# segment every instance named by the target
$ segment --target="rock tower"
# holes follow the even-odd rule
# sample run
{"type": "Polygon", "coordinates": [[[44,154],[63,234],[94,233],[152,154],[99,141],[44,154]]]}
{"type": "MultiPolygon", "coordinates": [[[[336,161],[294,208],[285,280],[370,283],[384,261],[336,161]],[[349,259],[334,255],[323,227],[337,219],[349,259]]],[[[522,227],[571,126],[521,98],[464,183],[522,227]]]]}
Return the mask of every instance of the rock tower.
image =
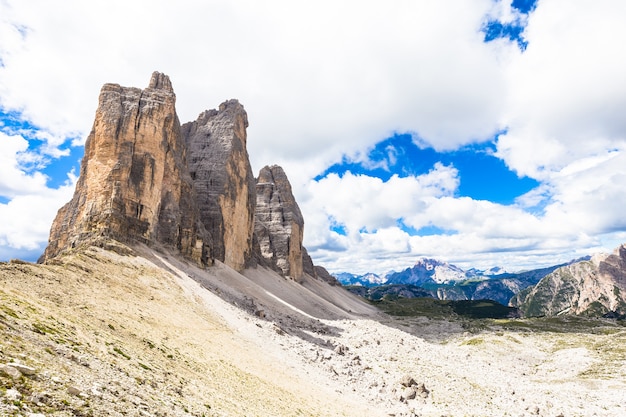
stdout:
{"type": "Polygon", "coordinates": [[[165,74],[154,72],[147,89],[123,87],[116,84],[106,84],[102,87],[93,127],[85,145],[85,154],[82,161],[80,174],[72,200],[60,209],[52,225],[48,246],[43,255],[43,261],[85,241],[101,238],[110,238],[124,242],[133,241],[148,243],[160,243],[177,249],[184,255],[200,263],[207,263],[211,252],[206,241],[206,231],[201,223],[193,192],[193,184],[187,168],[186,149],[175,107],[176,98],[170,80],[165,74]]]}

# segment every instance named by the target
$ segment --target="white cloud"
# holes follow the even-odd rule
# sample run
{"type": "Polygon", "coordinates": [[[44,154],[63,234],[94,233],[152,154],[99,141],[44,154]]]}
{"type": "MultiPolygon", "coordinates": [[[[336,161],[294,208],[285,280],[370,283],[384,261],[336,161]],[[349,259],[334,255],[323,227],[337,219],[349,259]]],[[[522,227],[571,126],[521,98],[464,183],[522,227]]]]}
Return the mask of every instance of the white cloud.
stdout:
{"type": "Polygon", "coordinates": [[[38,155],[28,151],[28,141],[21,136],[10,136],[0,131],[0,196],[9,197],[20,195],[36,194],[46,187],[47,177],[41,173],[36,171],[29,173],[25,171],[25,165],[38,165],[40,161],[41,157],[38,155]]]}
{"type": "Polygon", "coordinates": [[[577,161],[552,175],[547,183],[518,200],[520,204],[507,206],[454,195],[460,179],[455,168],[437,164],[432,171],[421,176],[401,178],[394,176],[386,182],[374,177],[347,173],[342,177],[332,174],[309,185],[309,197],[301,205],[307,220],[305,242],[313,256],[335,273],[347,268],[356,273],[374,272],[382,273],[402,265],[411,265],[417,257],[426,256],[451,261],[461,266],[486,268],[501,264],[518,270],[554,264],[599,251],[610,251],[626,237],[626,219],[622,213],[626,202],[626,153],[612,152],[602,157],[595,157],[577,161]],[[445,232],[429,236],[420,236],[403,230],[403,225],[415,228],[434,227],[445,232]],[[329,229],[329,219],[343,226],[346,232],[344,237],[329,229]],[[541,209],[534,212],[527,211],[529,200],[533,205],[542,200],[541,209]]]}
{"type": "Polygon", "coordinates": [[[19,112],[39,128],[40,153],[26,152],[26,133],[12,132],[0,137],[0,194],[12,199],[0,207],[3,218],[16,219],[0,231],[0,240],[22,248],[41,241],[43,225],[30,232],[26,214],[35,216],[34,207],[52,207],[40,218],[49,223],[55,210],[70,197],[69,189],[48,190],[45,177],[35,169],[39,158],[61,157],[65,145],[83,142],[90,130],[101,84],[108,82],[144,87],[154,69],[170,74],[177,96],[180,121],[192,120],[205,108],[215,108],[222,100],[237,97],[249,112],[248,148],[255,171],[265,164],[281,163],[289,177],[306,219],[306,240],[318,262],[332,266],[354,265],[355,270],[383,271],[420,255],[443,257],[480,266],[545,264],[619,241],[626,226],[620,214],[626,196],[623,153],[626,148],[626,82],[626,60],[621,52],[626,41],[626,4],[621,0],[542,0],[528,18],[514,11],[508,1],[477,0],[372,2],[323,0],[309,3],[275,0],[150,1],[0,0],[0,107],[19,112]],[[311,179],[344,155],[354,157],[395,132],[411,132],[420,143],[446,150],[484,139],[505,128],[497,143],[497,155],[518,173],[538,179],[542,184],[509,207],[454,196],[460,180],[454,167],[436,166],[431,173],[418,177],[379,179],[349,174],[312,183],[311,179]],[[522,54],[515,43],[501,39],[485,44],[480,29],[491,18],[527,23],[528,48],[522,54]],[[411,227],[435,226],[457,234],[415,237],[398,228],[398,218],[411,227]],[[331,220],[347,228],[346,237],[329,229],[331,220]]]}
{"type": "Polygon", "coordinates": [[[524,54],[513,54],[507,70],[508,101],[504,118],[509,130],[499,141],[498,153],[510,166],[521,174],[543,179],[546,171],[557,171],[578,159],[601,154],[611,149],[623,147],[626,140],[626,119],[622,110],[626,107],[626,83],[623,75],[626,71],[626,59],[621,51],[626,41],[626,26],[622,25],[626,17],[626,4],[619,0],[588,1],[554,0],[540,3],[528,22],[525,35],[530,44],[524,54]]]}
{"type": "Polygon", "coordinates": [[[204,108],[216,107],[222,100],[237,96],[247,108],[250,117],[249,148],[255,167],[293,157],[307,161],[312,154],[328,154],[334,158],[385,137],[394,131],[416,132],[438,148],[451,148],[478,138],[487,138],[498,129],[504,77],[495,44],[485,44],[479,31],[492,2],[486,0],[442,2],[401,1],[385,4],[364,1],[299,3],[284,1],[258,2],[254,1],[170,2],[75,1],[66,0],[54,4],[44,1],[10,1],[3,8],[3,30],[13,35],[0,43],[4,65],[0,70],[1,105],[19,110],[58,137],[86,136],[97,102],[98,89],[105,81],[144,87],[153,69],[170,74],[176,90],[181,121],[193,120],[204,108]]]}
{"type": "Polygon", "coordinates": [[[6,259],[18,257],[34,260],[42,253],[48,238],[51,223],[59,207],[70,199],[72,195],[76,178],[71,172],[65,184],[57,189],[52,189],[47,186],[48,177],[32,168],[39,168],[42,162],[41,155],[28,150],[28,141],[19,135],[10,135],[0,132],[0,196],[7,201],[0,204],[0,259],[6,259]]]}

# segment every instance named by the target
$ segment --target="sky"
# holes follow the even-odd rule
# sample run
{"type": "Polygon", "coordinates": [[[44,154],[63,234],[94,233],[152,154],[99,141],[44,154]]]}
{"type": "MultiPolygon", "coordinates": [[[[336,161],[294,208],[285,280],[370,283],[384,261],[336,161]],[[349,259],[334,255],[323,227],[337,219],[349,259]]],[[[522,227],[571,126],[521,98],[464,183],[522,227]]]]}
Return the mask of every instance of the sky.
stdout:
{"type": "Polygon", "coordinates": [[[304,2],[281,0],[142,1],[98,0],[0,0],[0,260],[17,258],[34,261],[42,254],[55,213],[72,196],[86,137],[91,129],[101,86],[109,82],[145,88],[154,70],[168,74],[176,91],[178,116],[183,123],[231,98],[238,98],[248,112],[248,151],[254,172],[275,163],[284,167],[305,219],[304,243],[315,262],[333,272],[384,273],[409,267],[420,257],[436,258],[466,268],[500,266],[512,271],[552,265],[597,252],[608,252],[626,241],[626,5],[623,0],[456,0],[328,1],[304,2]]]}

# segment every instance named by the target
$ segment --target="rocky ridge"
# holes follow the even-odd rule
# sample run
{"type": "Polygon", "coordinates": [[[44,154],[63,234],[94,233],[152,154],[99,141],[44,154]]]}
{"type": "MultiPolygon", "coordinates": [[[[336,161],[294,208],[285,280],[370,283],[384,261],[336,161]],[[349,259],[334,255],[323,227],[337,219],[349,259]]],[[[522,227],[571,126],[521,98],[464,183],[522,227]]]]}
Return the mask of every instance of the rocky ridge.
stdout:
{"type": "Polygon", "coordinates": [[[517,294],[511,301],[513,305],[519,307],[526,316],[535,316],[567,314],[580,314],[596,316],[608,314],[626,315],[626,245],[621,245],[611,254],[598,254],[588,260],[573,263],[562,267],[547,275],[534,286],[517,294]]]}
{"type": "MultiPolygon", "coordinates": [[[[253,175],[246,147],[248,120],[243,106],[236,100],[227,100],[216,109],[202,112],[195,121],[180,125],[175,106],[176,99],[171,82],[166,75],[155,72],[145,90],[113,84],[105,84],[101,91],[93,129],[87,140],[79,178],[72,200],[60,210],[52,226],[48,246],[40,261],[50,260],[64,251],[83,244],[106,243],[107,239],[164,246],[174,250],[202,265],[209,265],[217,260],[239,271],[256,266],[258,261],[298,281],[305,273],[317,278],[316,268],[302,245],[304,222],[285,172],[278,166],[262,168],[257,181],[253,175]]],[[[325,280],[333,281],[320,270],[325,280]]]]}
{"type": "MultiPolygon", "coordinates": [[[[261,255],[273,265],[279,272],[296,280],[300,279],[304,272],[304,262],[312,264],[302,245],[303,238],[304,220],[298,205],[292,193],[291,186],[284,171],[281,167],[275,165],[262,168],[257,178],[256,189],[255,232],[260,248],[261,255]]],[[[314,273],[309,266],[309,274],[314,273]]]]}

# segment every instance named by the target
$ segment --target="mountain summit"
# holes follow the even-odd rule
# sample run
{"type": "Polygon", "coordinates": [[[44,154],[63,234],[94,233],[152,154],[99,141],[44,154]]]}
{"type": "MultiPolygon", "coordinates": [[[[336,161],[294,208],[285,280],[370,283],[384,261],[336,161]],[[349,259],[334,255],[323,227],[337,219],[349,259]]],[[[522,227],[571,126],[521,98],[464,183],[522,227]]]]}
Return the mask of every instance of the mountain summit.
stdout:
{"type": "Polygon", "coordinates": [[[193,185],[187,166],[186,149],[175,107],[176,98],[170,80],[165,74],[154,72],[147,89],[123,87],[117,84],[105,84],[101,90],[92,131],[87,139],[80,174],[72,200],[60,209],[52,225],[48,245],[41,260],[47,260],[66,250],[88,241],[109,238],[124,242],[159,243],[176,249],[196,262],[206,264],[211,256],[207,233],[201,222],[195,201],[193,185]]]}
{"type": "Polygon", "coordinates": [[[327,279],[322,269],[316,269],[302,244],[304,221],[285,172],[280,166],[264,167],[255,181],[246,148],[248,120],[244,107],[236,100],[225,101],[215,110],[204,110],[195,121],[180,125],[175,106],[176,98],[169,76],[155,71],[146,90],[107,83],[102,87],[93,127],[87,140],[79,178],[72,200],[59,210],[51,228],[49,243],[40,261],[44,262],[73,247],[112,239],[125,243],[135,242],[168,247],[200,265],[209,265],[217,260],[238,271],[260,264],[270,267],[282,275],[298,280],[305,272],[316,278],[317,270],[327,279]]]}

